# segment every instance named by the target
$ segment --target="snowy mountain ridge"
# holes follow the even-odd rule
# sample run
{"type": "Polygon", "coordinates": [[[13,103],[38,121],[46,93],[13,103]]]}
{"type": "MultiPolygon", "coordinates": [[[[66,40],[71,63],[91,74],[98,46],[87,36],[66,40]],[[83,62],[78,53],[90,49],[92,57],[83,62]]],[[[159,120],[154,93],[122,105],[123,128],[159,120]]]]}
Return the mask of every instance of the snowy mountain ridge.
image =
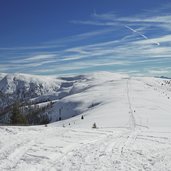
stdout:
{"type": "MultiPolygon", "coordinates": [[[[0,105],[1,109],[7,108],[11,105],[16,101],[20,101],[22,103],[27,103],[28,106],[29,102],[32,105],[37,104],[40,106],[45,105],[51,102],[55,102],[55,108],[54,106],[50,112],[51,118],[53,122],[59,119],[59,111],[62,106],[66,106],[69,105],[70,114],[65,114],[63,109],[64,115],[63,113],[62,120],[79,114],[86,110],[74,110],[80,102],[71,101],[67,102],[67,99],[63,98],[69,96],[76,94],[81,93],[92,87],[105,83],[106,81],[110,81],[111,77],[116,76],[114,77],[118,78],[122,77],[118,74],[115,74],[103,72],[98,73],[69,77],[54,78],[43,76],[36,76],[24,74],[17,74],[19,73],[11,74],[0,74],[0,105]],[[58,109],[58,115],[55,116],[54,114],[58,109]],[[108,77],[105,77],[107,73],[108,77]]],[[[96,100],[93,102],[90,101],[87,107],[88,109],[93,103],[93,106],[96,100]]],[[[6,115],[2,115],[2,117],[6,115]]]]}
{"type": "MultiPolygon", "coordinates": [[[[107,72],[98,72],[100,73],[95,73],[77,76],[69,77],[54,78],[42,76],[36,76],[24,74],[1,74],[0,87],[0,105],[1,109],[6,108],[12,104],[17,100],[19,100],[24,108],[26,105],[25,113],[29,113],[28,105],[35,106],[40,108],[44,108],[42,112],[40,109],[39,115],[47,115],[50,122],[54,122],[74,117],[81,114],[84,115],[86,114],[91,115],[92,111],[94,118],[96,114],[103,116],[104,118],[104,112],[108,112],[107,117],[116,117],[121,118],[121,122],[123,123],[123,119],[125,115],[126,111],[129,106],[128,97],[128,91],[127,93],[129,87],[134,87],[139,94],[147,92],[147,98],[149,98],[148,93],[155,93],[149,89],[162,93],[167,92],[167,99],[171,97],[169,94],[171,89],[169,80],[165,79],[148,77],[130,77],[127,75],[113,73],[107,72]],[[119,117],[117,113],[123,107],[119,117]],[[123,108],[124,104],[127,104],[127,108],[123,108]],[[44,107],[48,106],[47,108],[44,107]]],[[[9,118],[10,114],[8,110],[0,114],[1,122],[5,122],[3,118],[9,118]]],[[[135,118],[139,125],[141,125],[142,120],[146,126],[149,119],[135,118]]],[[[119,125],[119,120],[118,119],[116,123],[112,120],[110,125],[114,124],[119,125]]],[[[125,124],[129,120],[124,120],[125,124]]],[[[105,126],[109,125],[108,121],[105,126]]],[[[152,109],[152,114],[154,111],[152,109]]]]}
{"type": "Polygon", "coordinates": [[[5,171],[11,170],[16,171],[51,171],[55,170],[70,171],[92,171],[96,170],[103,171],[135,171],[139,170],[152,171],[170,171],[171,165],[171,126],[170,122],[171,118],[171,91],[170,80],[166,79],[147,77],[131,77],[126,75],[104,72],[90,74],[56,79],[54,78],[37,77],[24,75],[7,75],[0,81],[3,90],[12,94],[3,94],[0,96],[1,100],[1,105],[5,105],[4,100],[8,98],[7,104],[13,101],[16,97],[21,99],[26,98],[22,104],[30,107],[38,106],[43,107],[50,103],[50,107],[41,110],[42,115],[47,115],[52,123],[47,125],[35,126],[0,126],[0,170],[5,171]],[[17,90],[24,86],[24,92],[30,92],[24,96],[18,95],[17,90]],[[32,91],[34,92],[33,96],[30,95],[32,84],[34,84],[32,91]],[[7,87],[2,86],[7,84],[7,87]],[[96,125],[93,129],[94,124],[96,125]]]}
{"type": "Polygon", "coordinates": [[[6,94],[13,94],[18,92],[16,91],[20,91],[23,90],[23,92],[19,92],[19,94],[27,92],[30,90],[35,92],[35,94],[39,95],[51,93],[55,92],[57,88],[58,89],[59,88],[60,80],[55,79],[46,77],[42,77],[30,75],[22,74],[6,74],[8,75],[3,74],[0,78],[1,78],[0,83],[0,91],[5,93],[6,94]]]}

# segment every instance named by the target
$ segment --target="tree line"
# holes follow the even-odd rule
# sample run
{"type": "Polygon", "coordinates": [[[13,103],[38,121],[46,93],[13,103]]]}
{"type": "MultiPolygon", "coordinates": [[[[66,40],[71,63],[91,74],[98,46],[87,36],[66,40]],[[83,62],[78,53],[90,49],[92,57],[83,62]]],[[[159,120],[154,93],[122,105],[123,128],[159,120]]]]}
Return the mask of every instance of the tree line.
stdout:
{"type": "Polygon", "coordinates": [[[38,105],[34,105],[22,106],[19,102],[15,102],[12,106],[11,112],[10,123],[10,124],[15,125],[27,125],[48,124],[50,122],[50,118],[49,118],[48,114],[44,114],[46,111],[47,110],[52,107],[53,103],[51,101],[48,105],[41,107],[38,105]]]}

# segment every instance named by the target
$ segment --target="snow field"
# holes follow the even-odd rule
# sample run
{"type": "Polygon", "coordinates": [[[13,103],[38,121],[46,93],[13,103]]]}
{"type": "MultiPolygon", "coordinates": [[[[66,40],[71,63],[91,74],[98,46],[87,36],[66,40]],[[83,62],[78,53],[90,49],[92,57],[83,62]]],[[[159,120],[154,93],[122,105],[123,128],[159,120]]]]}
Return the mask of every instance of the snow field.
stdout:
{"type": "Polygon", "coordinates": [[[169,86],[161,85],[166,80],[157,78],[131,77],[107,73],[88,75],[74,84],[64,88],[71,88],[73,93],[61,99],[57,102],[49,113],[54,120],[57,119],[57,113],[60,107],[63,106],[62,114],[72,118],[49,124],[46,126],[14,127],[0,126],[0,170],[5,171],[9,170],[14,171],[93,171],[138,171],[171,171],[171,105],[171,94],[169,86]],[[91,128],[95,121],[97,129],[91,128]],[[70,117],[75,114],[82,114],[72,117],[70,117]],[[80,119],[83,114],[84,119],[80,119]]]}

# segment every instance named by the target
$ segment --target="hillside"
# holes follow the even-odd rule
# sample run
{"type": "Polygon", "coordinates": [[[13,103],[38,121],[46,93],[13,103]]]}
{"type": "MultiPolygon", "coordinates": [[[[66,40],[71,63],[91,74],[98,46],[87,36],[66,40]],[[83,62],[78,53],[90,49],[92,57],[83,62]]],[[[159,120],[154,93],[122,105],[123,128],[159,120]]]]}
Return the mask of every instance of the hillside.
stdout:
{"type": "MultiPolygon", "coordinates": [[[[117,74],[105,72],[99,72],[101,73],[96,73],[71,77],[53,78],[20,74],[8,74],[1,78],[0,85],[0,105],[2,109],[6,107],[7,108],[17,100],[20,100],[25,113],[28,113],[28,106],[34,107],[38,106],[39,108],[44,107],[51,103],[48,107],[41,111],[41,115],[48,115],[50,122],[54,122],[74,117],[73,120],[79,120],[81,116],[75,117],[76,116],[81,114],[86,116],[84,121],[89,119],[89,115],[93,114],[94,120],[97,118],[96,122],[103,126],[129,126],[128,117],[131,114],[128,112],[134,113],[134,117],[136,124],[148,127],[148,126],[159,127],[157,126],[170,127],[169,118],[170,117],[171,87],[170,80],[166,79],[156,78],[148,77],[150,78],[142,77],[130,77],[126,75],[117,74]],[[110,120],[105,123],[104,116],[110,120]]],[[[3,118],[6,114],[6,119],[8,114],[4,113],[1,118],[3,118]]],[[[84,122],[81,122],[81,127],[84,127],[84,122]]]]}
{"type": "MultiPolygon", "coordinates": [[[[0,170],[14,170],[18,171],[23,170],[54,171],[52,170],[77,171],[91,171],[98,170],[107,171],[120,170],[124,171],[131,170],[142,170],[169,171],[171,167],[170,158],[171,160],[171,126],[170,122],[171,118],[171,87],[169,79],[146,77],[133,77],[105,72],[96,73],[65,78],[48,78],[56,81],[52,81],[53,85],[52,87],[49,80],[48,86],[53,88],[35,96],[29,99],[42,105],[41,99],[44,97],[53,97],[53,105],[45,112],[51,119],[51,123],[46,126],[13,127],[11,126],[0,126],[0,170]],[[93,123],[96,123],[97,129],[92,129],[93,123]]],[[[38,77],[36,81],[41,82],[42,78],[38,77]]],[[[16,90],[13,84],[12,94],[16,90]]],[[[42,87],[46,87],[43,79],[42,87]]]]}

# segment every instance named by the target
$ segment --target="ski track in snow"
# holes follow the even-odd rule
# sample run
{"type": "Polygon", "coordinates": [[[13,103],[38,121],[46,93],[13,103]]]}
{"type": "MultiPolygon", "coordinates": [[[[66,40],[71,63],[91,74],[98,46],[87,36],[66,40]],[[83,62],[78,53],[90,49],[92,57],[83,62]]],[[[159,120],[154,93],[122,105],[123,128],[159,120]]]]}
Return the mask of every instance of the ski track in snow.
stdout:
{"type": "Polygon", "coordinates": [[[169,107],[165,109],[170,102],[161,92],[170,93],[169,91],[161,89],[157,84],[151,83],[147,80],[143,80],[131,78],[132,79],[124,79],[122,85],[121,89],[124,93],[122,97],[123,108],[127,108],[127,112],[125,116],[128,120],[127,126],[120,125],[120,128],[114,125],[108,127],[97,124],[98,129],[92,129],[87,122],[92,117],[93,113],[85,115],[84,121],[80,121],[80,118],[76,117],[71,119],[54,124],[48,125],[48,127],[41,126],[19,127],[14,127],[0,126],[0,171],[93,171],[97,170],[108,171],[171,171],[171,129],[156,127],[157,120],[151,120],[148,112],[153,110],[152,105],[157,106],[157,109],[166,113],[170,111],[169,107]],[[165,107],[160,107],[157,97],[163,100],[161,104],[165,107]],[[150,123],[148,124],[143,120],[150,119],[150,123]],[[62,127],[63,123],[65,124],[65,128],[62,127]],[[149,97],[148,93],[153,93],[149,97]],[[79,128],[80,124],[84,127],[79,128]],[[66,126],[69,122],[71,124],[66,126]]]}
{"type": "MultiPolygon", "coordinates": [[[[18,171],[23,170],[40,170],[44,171],[49,170],[51,171],[56,170],[72,170],[70,171],[79,170],[117,170],[169,170],[171,165],[170,163],[171,155],[171,139],[164,135],[160,136],[158,132],[156,136],[147,130],[135,129],[134,131],[127,129],[117,129],[103,130],[98,129],[96,130],[82,130],[63,128],[51,128],[41,127],[41,132],[38,128],[37,131],[33,130],[25,129],[20,133],[21,130],[16,130],[18,133],[15,139],[12,134],[10,143],[9,142],[0,149],[0,170],[14,170],[18,171]]],[[[18,128],[10,128],[14,130],[18,128]]]]}

